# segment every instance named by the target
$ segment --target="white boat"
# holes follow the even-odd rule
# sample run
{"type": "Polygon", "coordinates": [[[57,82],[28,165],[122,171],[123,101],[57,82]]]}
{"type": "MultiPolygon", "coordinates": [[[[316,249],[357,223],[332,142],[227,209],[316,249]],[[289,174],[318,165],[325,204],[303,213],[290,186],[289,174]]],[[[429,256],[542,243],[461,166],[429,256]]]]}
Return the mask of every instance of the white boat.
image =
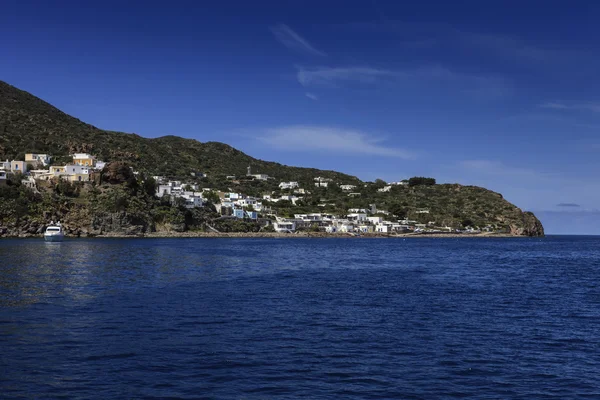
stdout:
{"type": "Polygon", "coordinates": [[[45,231],[44,236],[45,241],[52,242],[59,242],[63,240],[64,236],[64,234],[61,223],[53,224],[51,221],[51,224],[47,227],[45,231]]]}

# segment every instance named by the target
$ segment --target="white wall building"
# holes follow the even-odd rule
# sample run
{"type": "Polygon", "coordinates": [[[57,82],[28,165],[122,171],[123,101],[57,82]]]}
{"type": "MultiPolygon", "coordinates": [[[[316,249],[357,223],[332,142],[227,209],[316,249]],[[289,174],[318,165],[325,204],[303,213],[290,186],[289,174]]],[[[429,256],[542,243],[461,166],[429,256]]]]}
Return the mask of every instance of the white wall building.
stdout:
{"type": "Polygon", "coordinates": [[[51,156],[47,154],[42,154],[28,153],[26,154],[25,155],[25,162],[28,163],[40,164],[47,167],[51,160],[51,156]]]}
{"type": "Polygon", "coordinates": [[[383,222],[383,218],[381,217],[367,217],[367,219],[371,224],[375,225],[379,224],[383,222]]]}
{"type": "Polygon", "coordinates": [[[347,215],[347,219],[351,221],[366,221],[367,219],[367,214],[365,213],[351,213],[347,215]]]}
{"type": "Polygon", "coordinates": [[[89,174],[90,172],[89,167],[80,165],[65,165],[66,171],[64,171],[68,174],[89,174]]]}
{"type": "Polygon", "coordinates": [[[282,182],[279,184],[279,188],[282,189],[294,189],[299,187],[299,186],[298,182],[291,181],[289,182],[282,182]]]}
{"type": "Polygon", "coordinates": [[[379,233],[389,233],[390,231],[390,226],[385,224],[379,224],[375,226],[375,231],[379,233]]]}
{"type": "Polygon", "coordinates": [[[273,223],[273,226],[276,232],[291,232],[295,231],[296,227],[296,225],[294,221],[288,221],[283,220],[273,223]]]}

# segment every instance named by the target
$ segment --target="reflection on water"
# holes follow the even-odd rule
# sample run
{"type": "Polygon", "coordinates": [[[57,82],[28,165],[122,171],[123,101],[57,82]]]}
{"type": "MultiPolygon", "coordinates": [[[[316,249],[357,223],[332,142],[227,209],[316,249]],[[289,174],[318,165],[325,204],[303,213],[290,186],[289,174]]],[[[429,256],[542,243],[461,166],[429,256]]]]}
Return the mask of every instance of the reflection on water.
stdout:
{"type": "Polygon", "coordinates": [[[360,269],[403,269],[417,272],[427,270],[433,265],[440,266],[427,274],[425,280],[454,281],[482,288],[498,285],[501,280],[486,273],[487,269],[478,267],[484,259],[498,266],[509,266],[524,260],[534,262],[551,258],[563,263],[590,258],[590,263],[599,258],[598,250],[592,247],[575,253],[571,248],[560,252],[553,244],[535,239],[512,242],[510,251],[497,251],[508,242],[493,240],[434,240],[422,239],[418,242],[402,240],[296,239],[292,240],[250,239],[82,239],[59,242],[47,242],[40,240],[0,240],[0,258],[1,262],[0,287],[4,294],[0,298],[0,306],[16,306],[42,302],[49,298],[67,298],[75,302],[86,302],[104,292],[136,290],[140,287],[162,287],[173,284],[207,281],[222,281],[244,276],[249,277],[303,270],[360,269]],[[439,243],[443,243],[444,251],[438,251],[439,243]],[[452,265],[446,262],[452,253],[452,265]]]}

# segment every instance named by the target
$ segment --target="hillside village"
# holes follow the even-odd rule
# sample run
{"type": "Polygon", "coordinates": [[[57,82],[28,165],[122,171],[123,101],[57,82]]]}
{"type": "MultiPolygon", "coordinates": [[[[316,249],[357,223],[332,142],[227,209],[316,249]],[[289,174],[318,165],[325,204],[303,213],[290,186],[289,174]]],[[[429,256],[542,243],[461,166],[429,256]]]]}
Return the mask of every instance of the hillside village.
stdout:
{"type": "MultiPolygon", "coordinates": [[[[434,221],[426,221],[430,212],[427,208],[417,209],[415,213],[421,215],[420,221],[393,214],[387,210],[378,208],[376,203],[364,208],[349,208],[338,214],[325,211],[331,204],[324,202],[316,205],[311,212],[306,212],[306,206],[298,207],[311,191],[335,186],[347,197],[360,197],[361,193],[357,185],[339,182],[327,177],[315,176],[312,183],[315,188],[305,187],[295,181],[283,181],[278,183],[279,191],[270,191],[259,196],[255,196],[230,190],[226,191],[208,187],[200,187],[197,182],[198,178],[206,178],[208,174],[197,172],[190,173],[196,180],[173,180],[163,176],[155,176],[151,178],[155,187],[155,196],[163,201],[190,209],[212,206],[223,219],[236,219],[255,223],[261,226],[261,230],[285,233],[292,233],[300,230],[329,233],[342,233],[354,235],[373,233],[383,234],[404,233],[478,233],[482,231],[494,232],[494,226],[475,227],[466,225],[460,229],[438,224],[434,221]],[[305,212],[289,212],[284,215],[280,213],[278,205],[286,203],[287,209],[301,209],[305,212]]],[[[52,155],[46,154],[27,153],[23,160],[16,160],[0,162],[0,186],[5,185],[9,173],[20,177],[22,185],[36,192],[38,183],[62,180],[80,185],[93,184],[95,175],[100,174],[108,164],[87,153],[73,153],[70,162],[55,165],[52,155]]],[[[254,173],[249,165],[245,177],[225,176],[226,181],[233,185],[239,182],[241,178],[250,183],[273,182],[275,178],[261,173],[254,173]]],[[[376,190],[380,193],[388,193],[396,186],[409,186],[415,182],[435,185],[435,180],[428,178],[413,178],[384,184],[376,190]]]]}

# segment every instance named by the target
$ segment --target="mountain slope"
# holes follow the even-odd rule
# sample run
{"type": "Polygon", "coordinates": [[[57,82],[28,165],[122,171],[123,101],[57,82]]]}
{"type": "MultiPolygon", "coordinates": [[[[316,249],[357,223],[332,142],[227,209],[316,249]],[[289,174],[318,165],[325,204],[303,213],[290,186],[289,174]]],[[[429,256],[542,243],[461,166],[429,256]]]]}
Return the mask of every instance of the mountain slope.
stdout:
{"type": "MultiPolygon", "coordinates": [[[[337,172],[286,166],[253,158],[225,144],[216,142],[202,143],[194,140],[171,136],[149,139],[133,134],[101,130],[66,114],[39,98],[0,81],[0,159],[23,159],[25,152],[49,153],[58,157],[57,163],[66,161],[72,152],[90,152],[105,161],[127,161],[140,171],[171,177],[190,178],[190,172],[206,172],[210,178],[197,181],[201,186],[234,191],[256,196],[278,190],[278,182],[286,180],[295,180],[311,191],[295,208],[284,202],[271,205],[281,216],[320,211],[343,215],[349,208],[367,208],[372,204],[397,216],[412,219],[422,223],[434,222],[439,226],[458,228],[468,226],[491,226],[497,230],[518,235],[539,236],[544,234],[542,225],[533,214],[524,212],[498,194],[483,188],[455,184],[407,186],[395,186],[390,192],[379,192],[384,182],[364,183],[355,177],[337,172]],[[277,179],[266,182],[242,180],[238,182],[225,180],[226,175],[244,176],[248,165],[252,166],[253,172],[267,174],[277,179]],[[315,176],[329,177],[336,183],[327,188],[315,188],[313,182],[315,176]],[[356,195],[351,197],[340,189],[339,184],[353,184],[356,195]]],[[[6,206],[4,211],[0,210],[0,224],[16,219],[11,207],[6,206]]],[[[39,219],[49,211],[40,210],[29,216],[39,219]]],[[[93,218],[90,207],[85,206],[86,212],[93,218]]],[[[145,215],[149,221],[155,217],[145,215]]]]}
{"type": "Polygon", "coordinates": [[[191,171],[205,172],[211,175],[245,175],[247,166],[251,165],[254,173],[262,173],[288,180],[299,180],[320,175],[347,182],[358,182],[356,177],[331,171],[324,171],[316,169],[290,167],[253,158],[223,143],[213,142],[202,143],[194,140],[171,136],[150,139],[134,134],[102,130],[68,115],[46,102],[26,92],[0,81],[0,158],[15,158],[22,159],[26,152],[48,153],[58,156],[67,156],[75,152],[89,152],[106,161],[128,161],[140,170],[168,176],[188,176],[191,171]]]}

